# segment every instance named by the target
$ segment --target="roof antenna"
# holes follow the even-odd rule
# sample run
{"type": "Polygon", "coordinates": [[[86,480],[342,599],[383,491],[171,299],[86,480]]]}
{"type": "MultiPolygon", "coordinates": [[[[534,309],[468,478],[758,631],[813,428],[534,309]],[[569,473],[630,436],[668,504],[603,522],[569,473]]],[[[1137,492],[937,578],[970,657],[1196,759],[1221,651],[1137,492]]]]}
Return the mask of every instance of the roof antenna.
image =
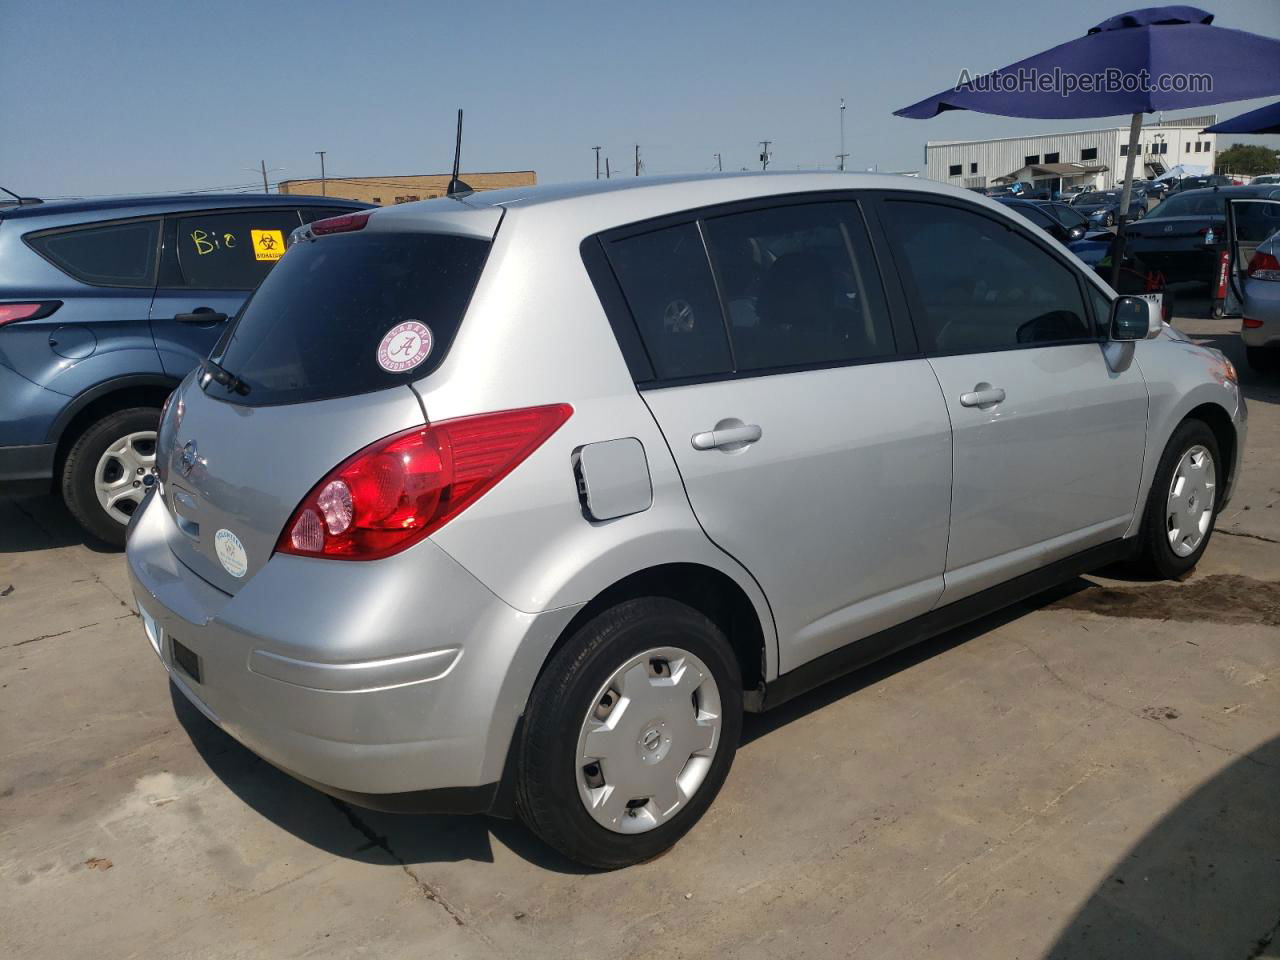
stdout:
{"type": "Polygon", "coordinates": [[[446,196],[463,196],[471,194],[473,190],[469,185],[459,179],[461,142],[463,117],[463,110],[459,108],[457,120],[457,131],[455,149],[455,154],[452,177],[446,191],[446,196]]]}
{"type": "Polygon", "coordinates": [[[0,191],[10,195],[17,201],[18,205],[38,204],[44,201],[37,198],[29,197],[23,197],[4,187],[0,187],[0,191]]]}

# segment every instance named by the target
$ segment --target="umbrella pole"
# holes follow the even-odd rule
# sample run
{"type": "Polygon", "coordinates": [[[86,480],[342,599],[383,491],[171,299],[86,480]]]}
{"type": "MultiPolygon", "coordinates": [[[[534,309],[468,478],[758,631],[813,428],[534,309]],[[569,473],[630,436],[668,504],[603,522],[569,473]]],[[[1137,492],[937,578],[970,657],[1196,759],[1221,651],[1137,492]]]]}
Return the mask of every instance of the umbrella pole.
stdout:
{"type": "Polygon", "coordinates": [[[1125,252],[1125,227],[1129,212],[1135,163],[1140,147],[1142,112],[1132,113],[1124,179],[1117,230],[1117,236],[1112,259],[1111,277],[1110,282],[1114,290],[1117,286],[1121,267],[1125,252]]]}

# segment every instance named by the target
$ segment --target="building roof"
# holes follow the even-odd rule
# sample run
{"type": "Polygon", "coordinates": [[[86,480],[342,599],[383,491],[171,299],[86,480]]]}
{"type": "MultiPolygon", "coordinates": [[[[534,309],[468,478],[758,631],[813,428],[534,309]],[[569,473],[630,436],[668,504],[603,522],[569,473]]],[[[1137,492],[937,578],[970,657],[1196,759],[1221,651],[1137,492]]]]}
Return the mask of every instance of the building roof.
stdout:
{"type": "MultiPolygon", "coordinates": [[[[1118,132],[1128,135],[1128,126],[1115,126],[1072,131],[1053,131],[1042,133],[1030,133],[1006,137],[963,140],[952,140],[926,141],[926,147],[936,147],[1023,140],[1057,136],[1067,136],[1097,133],[1109,133],[1118,132]]],[[[1168,120],[1148,124],[1144,123],[1143,131],[1173,128],[1195,128],[1199,130],[1216,122],[1216,113],[1168,120]]]]}
{"type": "Polygon", "coordinates": [[[1030,170],[1034,174],[1061,176],[1083,175],[1100,173],[1108,171],[1108,166],[1100,164],[1090,164],[1073,162],[1065,163],[1039,164],[1030,165],[1030,170]]]}

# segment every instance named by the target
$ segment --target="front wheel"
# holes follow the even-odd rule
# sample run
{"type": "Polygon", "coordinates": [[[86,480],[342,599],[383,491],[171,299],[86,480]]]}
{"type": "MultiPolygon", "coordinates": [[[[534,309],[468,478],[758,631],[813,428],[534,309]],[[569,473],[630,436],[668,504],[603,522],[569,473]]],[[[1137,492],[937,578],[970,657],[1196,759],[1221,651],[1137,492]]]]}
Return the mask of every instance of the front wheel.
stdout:
{"type": "Polygon", "coordinates": [[[1217,441],[1209,427],[1200,420],[1186,420],[1175,430],[1161,458],[1149,494],[1142,535],[1144,564],[1151,572],[1168,579],[1176,579],[1193,569],[1206,549],[1214,528],[1222,474],[1217,441]]]}
{"type": "Polygon", "coordinates": [[[160,411],[150,407],[134,407],[109,414],[90,425],[74,443],[65,461],[62,478],[63,499],[72,514],[84,529],[100,540],[117,547],[124,547],[126,526],[155,479],[156,461],[156,440],[160,411]]]}
{"type": "Polygon", "coordinates": [[[701,817],[718,793],[729,771],[741,730],[741,681],[737,661],[722,631],[699,611],[669,598],[651,597],[625,601],[590,620],[553,656],[531,694],[519,747],[517,805],[523,821],[546,842],[572,860],[595,868],[614,869],[651,859],[674,845],[701,817]]]}

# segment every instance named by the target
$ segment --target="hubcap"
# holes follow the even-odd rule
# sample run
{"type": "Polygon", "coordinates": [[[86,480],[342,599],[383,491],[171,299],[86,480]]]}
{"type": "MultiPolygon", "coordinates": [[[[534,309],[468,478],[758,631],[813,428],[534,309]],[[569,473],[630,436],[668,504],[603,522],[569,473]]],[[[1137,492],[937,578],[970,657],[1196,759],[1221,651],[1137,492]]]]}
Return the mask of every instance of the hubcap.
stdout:
{"type": "Polygon", "coordinates": [[[652,830],[674,816],[702,786],[719,746],[722,721],[720,695],[711,671],[695,655],[677,648],[663,647],[639,654],[618,668],[598,692],[582,724],[577,747],[577,779],[580,798],[594,820],[613,832],[632,834],[652,830]]]}
{"type": "Polygon", "coordinates": [[[1216,473],[1213,459],[1209,451],[1201,444],[1188,449],[1179,460],[1171,482],[1167,503],[1167,531],[1170,545],[1176,555],[1184,557],[1194,553],[1204,539],[1212,520],[1215,503],[1216,473]]]}
{"type": "Polygon", "coordinates": [[[98,461],[94,474],[95,490],[98,501],[106,513],[121,524],[127,524],[150,486],[156,482],[156,431],[138,431],[120,438],[110,445],[98,461]]]}

